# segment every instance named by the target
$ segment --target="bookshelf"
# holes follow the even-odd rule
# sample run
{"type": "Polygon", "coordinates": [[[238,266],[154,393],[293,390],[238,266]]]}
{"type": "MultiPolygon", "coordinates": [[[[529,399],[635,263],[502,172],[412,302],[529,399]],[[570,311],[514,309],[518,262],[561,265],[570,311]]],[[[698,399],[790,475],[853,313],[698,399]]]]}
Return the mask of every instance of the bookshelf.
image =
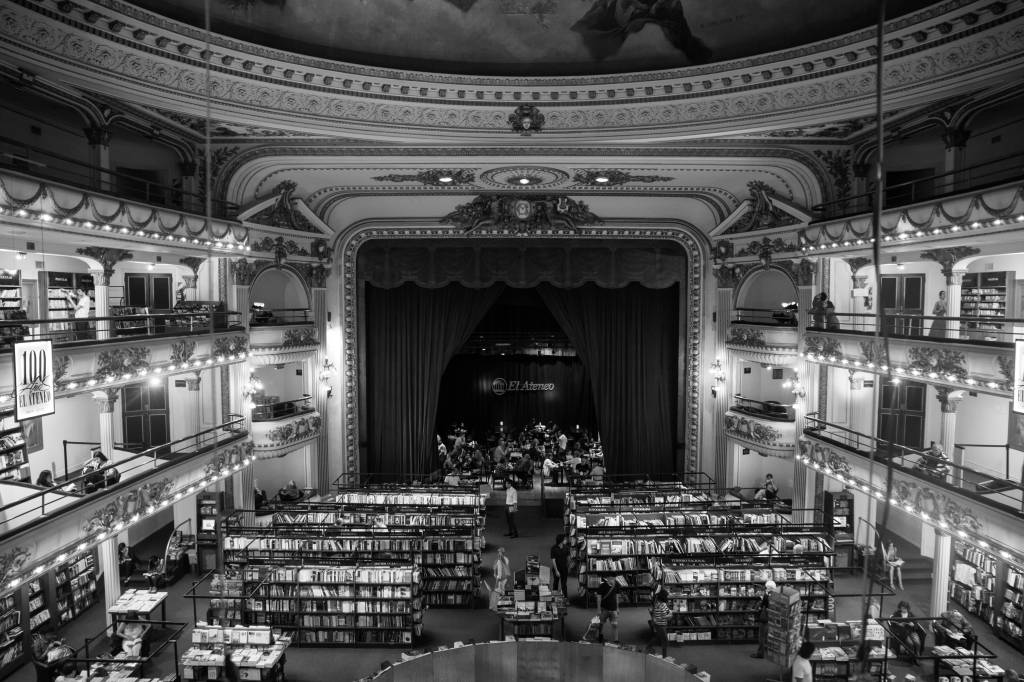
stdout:
{"type": "Polygon", "coordinates": [[[801,642],[801,596],[797,590],[784,585],[779,591],[770,594],[768,606],[768,628],[765,652],[766,658],[775,663],[783,670],[791,667],[801,642]]]}
{"type": "Polygon", "coordinates": [[[258,583],[253,596],[246,599],[246,609],[253,624],[277,627],[296,633],[298,645],[374,645],[385,646],[410,644],[422,632],[422,609],[420,595],[420,569],[413,565],[394,565],[248,566],[244,569],[246,583],[258,583]]]}
{"type": "Polygon", "coordinates": [[[66,563],[54,569],[52,575],[54,590],[54,602],[58,625],[64,625],[80,615],[97,601],[97,583],[94,555],[90,552],[73,558],[66,563]]]}
{"type": "Polygon", "coordinates": [[[996,556],[964,542],[954,540],[954,556],[951,565],[950,598],[969,612],[979,617],[991,625],[995,624],[995,594],[1000,562],[996,556]]]}
{"type": "Polygon", "coordinates": [[[14,670],[23,659],[25,642],[25,634],[21,622],[22,613],[15,595],[11,594],[0,598],[0,678],[4,678],[14,670]]]}
{"type": "Polygon", "coordinates": [[[0,270],[0,311],[17,310],[22,309],[21,270],[9,271],[0,270]]]}
{"type": "Polygon", "coordinates": [[[969,273],[964,275],[961,292],[961,315],[965,317],[978,317],[997,318],[989,320],[967,322],[965,326],[968,337],[972,339],[983,339],[987,336],[1004,331],[1005,324],[999,322],[998,318],[1006,318],[1014,306],[1015,284],[1015,273],[1004,271],[969,273]]]}
{"type": "Polygon", "coordinates": [[[1019,567],[1012,565],[1008,567],[1003,593],[1002,603],[996,615],[993,627],[998,635],[1012,643],[1019,650],[1024,650],[1024,571],[1019,567]]]}
{"type": "Polygon", "coordinates": [[[28,619],[31,634],[44,631],[52,628],[50,609],[43,588],[42,582],[38,579],[29,582],[27,591],[28,619]]]}
{"type": "Polygon", "coordinates": [[[246,624],[244,609],[244,582],[240,576],[235,573],[230,574],[224,573],[216,573],[212,576],[210,590],[210,601],[206,620],[212,625],[230,627],[246,624]]]}
{"type": "Polygon", "coordinates": [[[0,480],[9,480],[25,482],[31,482],[31,476],[25,448],[25,439],[21,424],[14,419],[14,409],[0,410],[0,480]]]}

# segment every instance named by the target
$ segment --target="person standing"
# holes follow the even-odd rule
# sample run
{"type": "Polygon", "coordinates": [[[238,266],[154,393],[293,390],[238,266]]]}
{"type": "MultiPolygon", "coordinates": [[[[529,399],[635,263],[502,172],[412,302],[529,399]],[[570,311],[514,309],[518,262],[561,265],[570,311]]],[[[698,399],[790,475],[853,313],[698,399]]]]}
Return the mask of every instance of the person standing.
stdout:
{"type": "Polygon", "coordinates": [[[894,541],[890,540],[885,550],[884,556],[886,564],[889,568],[889,584],[894,590],[897,586],[901,591],[904,589],[902,579],[902,566],[905,562],[900,556],[898,548],[894,541]]]}
{"type": "Polygon", "coordinates": [[[603,578],[597,589],[598,601],[599,633],[598,642],[604,642],[604,625],[606,621],[610,621],[612,626],[613,643],[619,644],[618,631],[618,583],[614,580],[609,582],[607,578],[603,578]]]}
{"type": "Polygon", "coordinates": [[[560,589],[563,596],[568,597],[567,585],[569,568],[569,558],[570,552],[568,544],[568,540],[565,534],[557,534],[555,545],[551,549],[552,568],[554,576],[555,585],[560,589]]]}
{"type": "Polygon", "coordinates": [[[755,654],[751,654],[751,658],[764,658],[767,642],[770,595],[776,591],[777,587],[776,583],[772,579],[765,582],[765,590],[762,596],[757,617],[758,627],[758,648],[755,654]]]}
{"type": "Polygon", "coordinates": [[[80,287],[72,294],[68,294],[68,301],[69,305],[73,306],[73,313],[75,320],[75,340],[85,340],[90,338],[89,324],[88,319],[90,315],[92,304],[91,298],[86,290],[80,287]]]}
{"type": "Polygon", "coordinates": [[[934,318],[928,336],[935,338],[946,338],[947,324],[946,317],[948,310],[945,291],[938,291],[938,299],[933,307],[932,314],[934,318]]]}
{"type": "Polygon", "coordinates": [[[810,662],[810,658],[816,649],[816,645],[812,642],[808,641],[804,641],[799,648],[797,655],[793,662],[791,678],[793,682],[813,682],[813,668],[810,662]]]}
{"type": "Polygon", "coordinates": [[[810,311],[812,318],[812,328],[821,329],[825,329],[826,317],[826,302],[828,299],[828,294],[823,291],[813,298],[810,311]]]}
{"type": "Polygon", "coordinates": [[[512,571],[510,566],[510,562],[506,555],[503,547],[497,548],[497,557],[493,567],[495,578],[495,591],[499,594],[504,594],[508,586],[508,582],[512,575],[512,571]]]}
{"type": "Polygon", "coordinates": [[[559,453],[564,456],[567,454],[568,442],[568,438],[564,432],[560,432],[557,439],[558,449],[559,453]]]}
{"type": "Polygon", "coordinates": [[[654,600],[654,604],[651,613],[652,615],[653,639],[648,645],[646,653],[651,653],[655,645],[660,643],[663,657],[667,657],[667,628],[670,612],[667,595],[664,590],[659,590],[655,593],[654,600]]]}
{"type": "Polygon", "coordinates": [[[519,536],[515,517],[518,511],[518,495],[515,482],[509,478],[506,490],[506,513],[508,532],[504,535],[514,538],[519,536]]]}

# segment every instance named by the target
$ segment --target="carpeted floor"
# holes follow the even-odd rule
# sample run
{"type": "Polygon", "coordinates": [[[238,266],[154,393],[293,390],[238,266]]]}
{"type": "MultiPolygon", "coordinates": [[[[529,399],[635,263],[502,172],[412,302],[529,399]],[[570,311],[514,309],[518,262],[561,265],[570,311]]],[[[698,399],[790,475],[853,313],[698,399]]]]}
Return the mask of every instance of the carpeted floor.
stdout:
{"type": "MultiPolygon", "coordinates": [[[[379,669],[382,662],[399,659],[402,648],[296,648],[288,651],[287,673],[289,682],[341,682],[367,676],[379,669]]],[[[484,557],[485,576],[489,578],[497,546],[504,546],[513,566],[521,567],[529,554],[536,554],[546,563],[556,534],[561,533],[561,517],[544,517],[541,506],[522,505],[518,521],[520,536],[514,539],[502,537],[506,529],[503,508],[496,506],[489,507],[487,533],[489,545],[484,557]]],[[[772,664],[749,656],[756,647],[752,645],[701,645],[689,643],[670,646],[669,654],[681,662],[692,663],[708,671],[715,682],[758,682],[777,677],[779,672],[772,664]]],[[[497,616],[485,608],[486,601],[481,597],[481,609],[431,609],[424,615],[424,637],[414,646],[427,649],[456,641],[497,639],[499,630],[497,616]]],[[[620,616],[619,639],[625,645],[643,645],[648,641],[647,606],[623,606],[620,616]]],[[[998,655],[998,663],[1007,668],[1024,669],[1024,656],[996,638],[987,624],[972,620],[982,642],[998,655]]],[[[64,635],[74,646],[80,646],[86,637],[103,629],[102,606],[97,605],[61,630],[64,635]]],[[[904,590],[884,601],[883,613],[892,613],[896,599],[907,599],[918,614],[927,613],[930,582],[923,578],[907,582],[904,590]]],[[[181,596],[191,584],[187,576],[171,586],[167,611],[169,620],[192,622],[192,601],[181,596]]],[[[566,623],[566,639],[578,640],[596,609],[577,602],[570,608],[566,623]]],[[[860,617],[861,600],[856,596],[839,596],[837,600],[837,617],[842,620],[860,617]]],[[[154,659],[146,675],[164,675],[174,671],[174,648],[170,647],[154,659]]],[[[837,576],[837,595],[860,595],[862,581],[860,575],[837,576]]],[[[910,672],[920,680],[934,680],[930,669],[897,665],[890,667],[898,681],[910,672]]],[[[13,682],[34,682],[35,674],[30,663],[8,677],[13,682]]],[[[179,653],[188,647],[189,632],[187,628],[179,653]]],[[[570,577],[569,591],[575,593],[576,581],[570,577]]],[[[905,557],[912,557],[909,546],[904,552],[905,557]]]]}

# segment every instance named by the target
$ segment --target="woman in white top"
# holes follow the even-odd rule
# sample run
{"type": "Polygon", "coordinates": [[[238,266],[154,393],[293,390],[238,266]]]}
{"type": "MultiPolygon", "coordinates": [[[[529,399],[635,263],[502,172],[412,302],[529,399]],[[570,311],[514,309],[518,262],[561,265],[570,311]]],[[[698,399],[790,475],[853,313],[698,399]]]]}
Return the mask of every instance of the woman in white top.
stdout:
{"type": "Polygon", "coordinates": [[[78,288],[76,292],[67,294],[67,299],[69,306],[73,306],[73,313],[75,320],[76,340],[89,339],[89,324],[87,320],[90,315],[91,307],[92,303],[88,293],[83,288],[78,288]]]}
{"type": "Polygon", "coordinates": [[[813,682],[813,669],[809,660],[816,648],[815,643],[808,641],[804,641],[801,645],[797,655],[793,662],[791,679],[795,682],[813,682]]]}
{"type": "Polygon", "coordinates": [[[898,588],[903,591],[902,572],[901,568],[905,561],[899,555],[898,549],[894,541],[890,540],[885,551],[885,561],[889,568],[889,582],[891,587],[896,588],[897,584],[894,578],[898,579],[898,588]]]}
{"type": "Polygon", "coordinates": [[[512,573],[509,560],[505,555],[505,551],[503,547],[497,548],[497,558],[494,564],[494,572],[496,584],[494,590],[500,594],[504,594],[507,588],[508,582],[511,577],[512,573]]]}

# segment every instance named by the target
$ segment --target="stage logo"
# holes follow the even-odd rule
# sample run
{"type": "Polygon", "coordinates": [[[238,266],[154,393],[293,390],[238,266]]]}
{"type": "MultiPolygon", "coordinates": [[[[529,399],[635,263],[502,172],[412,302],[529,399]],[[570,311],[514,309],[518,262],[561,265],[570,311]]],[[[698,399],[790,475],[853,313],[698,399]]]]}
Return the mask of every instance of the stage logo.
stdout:
{"type": "Polygon", "coordinates": [[[510,392],[534,392],[555,391],[555,385],[553,382],[547,383],[542,383],[530,381],[508,380],[500,377],[493,380],[491,384],[492,391],[496,396],[500,396],[510,392]]]}

